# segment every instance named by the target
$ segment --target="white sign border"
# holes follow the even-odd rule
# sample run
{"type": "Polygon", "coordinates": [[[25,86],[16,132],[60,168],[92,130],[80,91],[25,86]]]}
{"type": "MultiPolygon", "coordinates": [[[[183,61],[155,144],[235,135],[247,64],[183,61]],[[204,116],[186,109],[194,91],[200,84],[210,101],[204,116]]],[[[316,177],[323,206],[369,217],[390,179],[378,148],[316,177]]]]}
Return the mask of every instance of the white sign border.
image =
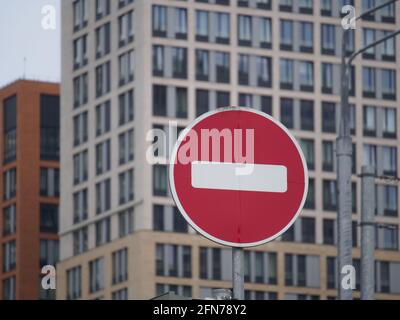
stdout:
{"type": "Polygon", "coordinates": [[[269,115],[258,110],[246,107],[226,107],[213,110],[203,114],[197,118],[184,129],[180,134],[173,148],[170,159],[169,166],[169,184],[172,197],[180,212],[188,223],[199,233],[210,240],[216,243],[231,247],[244,248],[259,246],[272,241],[280,236],[290,228],[297,219],[305,203],[308,191],[309,177],[307,164],[303,153],[296,139],[284,125],[269,115]],[[296,213],[288,224],[280,231],[266,239],[260,241],[248,243],[239,243],[226,241],[213,236],[195,224],[186,212],[183,207],[176,192],[175,183],[173,178],[176,158],[178,150],[181,144],[183,139],[192,128],[201,121],[210,116],[218,113],[227,112],[230,111],[237,111],[250,112],[262,116],[271,121],[283,130],[287,134],[294,144],[299,154],[303,164],[304,172],[305,185],[302,199],[296,213]]]}

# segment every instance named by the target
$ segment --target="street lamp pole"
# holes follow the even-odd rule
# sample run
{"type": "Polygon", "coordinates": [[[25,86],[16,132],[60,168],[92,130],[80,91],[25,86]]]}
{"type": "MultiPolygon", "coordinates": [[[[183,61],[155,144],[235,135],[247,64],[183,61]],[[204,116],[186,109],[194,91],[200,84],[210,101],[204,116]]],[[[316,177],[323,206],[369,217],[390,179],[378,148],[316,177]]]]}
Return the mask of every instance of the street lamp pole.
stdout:
{"type": "MultiPolygon", "coordinates": [[[[360,54],[369,49],[397,35],[400,31],[396,31],[381,39],[357,51],[351,55],[346,62],[346,56],[347,50],[346,46],[347,42],[349,29],[343,29],[342,40],[341,79],[341,112],[339,133],[336,140],[337,162],[337,173],[338,215],[337,221],[338,225],[338,253],[337,257],[338,267],[338,296],[340,300],[352,300],[352,289],[342,285],[343,279],[346,275],[341,272],[346,265],[352,265],[352,220],[351,216],[352,200],[351,178],[352,174],[352,141],[350,131],[349,85],[349,75],[352,61],[360,54]]],[[[373,8],[365,12],[356,18],[356,21],[382,8],[397,2],[399,0],[391,0],[373,8]]]]}

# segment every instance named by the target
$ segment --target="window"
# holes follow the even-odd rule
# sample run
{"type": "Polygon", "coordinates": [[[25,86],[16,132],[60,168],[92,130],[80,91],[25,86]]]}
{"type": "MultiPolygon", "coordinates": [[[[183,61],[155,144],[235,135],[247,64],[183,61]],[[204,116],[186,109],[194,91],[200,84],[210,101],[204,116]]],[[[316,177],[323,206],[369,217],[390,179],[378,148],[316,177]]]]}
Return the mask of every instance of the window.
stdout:
{"type": "Polygon", "coordinates": [[[4,280],[3,281],[3,299],[6,300],[15,300],[16,298],[16,276],[8,278],[4,280]]]}
{"type": "Polygon", "coordinates": [[[128,300],[128,289],[126,288],[125,288],[112,292],[112,300],[128,300]]]}
{"type": "Polygon", "coordinates": [[[284,262],[285,268],[285,285],[288,286],[293,286],[294,279],[293,274],[293,255],[291,254],[285,254],[285,264],[284,262]]]}
{"type": "Polygon", "coordinates": [[[281,0],[279,1],[279,5],[280,11],[282,11],[291,12],[292,10],[293,4],[293,0],[281,0]]]}
{"type": "MultiPolygon", "coordinates": [[[[370,29],[364,28],[363,31],[363,47],[365,47],[375,42],[376,40],[375,31],[374,29],[370,29]]],[[[375,57],[375,46],[374,46],[370,48],[363,53],[363,57],[369,59],[374,59],[375,57]]]]}
{"type": "Polygon", "coordinates": [[[153,195],[156,196],[167,196],[167,167],[164,165],[154,165],[153,168],[153,195]]]}
{"type": "Polygon", "coordinates": [[[364,144],[363,153],[363,161],[364,165],[372,166],[376,168],[377,153],[376,146],[374,145],[368,144],[364,144]]]}
{"type": "Polygon", "coordinates": [[[45,204],[40,204],[40,232],[57,234],[58,232],[58,207],[57,205],[45,204]]]}
{"type": "Polygon", "coordinates": [[[128,278],[128,249],[125,248],[120,250],[113,252],[112,257],[112,275],[112,283],[115,284],[123,282],[127,280],[128,278]]]}
{"type": "Polygon", "coordinates": [[[398,148],[394,147],[383,146],[383,174],[389,176],[397,176],[397,149],[398,148]]]}
{"type": "Polygon", "coordinates": [[[15,204],[5,208],[3,212],[3,219],[4,217],[3,224],[3,235],[6,236],[14,235],[16,232],[16,206],[15,204]]]}
{"type": "Polygon", "coordinates": [[[156,275],[159,276],[178,277],[189,278],[192,276],[191,253],[191,247],[189,246],[176,245],[162,244],[156,244],[156,275]]]}
{"type": "Polygon", "coordinates": [[[153,208],[153,230],[158,231],[165,231],[164,210],[164,206],[160,205],[154,205],[153,208]]]}
{"type": "Polygon", "coordinates": [[[96,20],[98,20],[107,15],[110,13],[110,0],[96,0],[96,20]]]}
{"type": "Polygon", "coordinates": [[[40,136],[41,160],[59,160],[60,140],[59,134],[60,122],[60,100],[59,96],[41,95],[40,100],[41,107],[40,108],[40,136]]]}
{"type": "Polygon", "coordinates": [[[376,108],[371,106],[364,106],[364,115],[363,119],[364,123],[364,135],[367,136],[376,136],[376,108]]]}
{"type": "Polygon", "coordinates": [[[272,75],[271,70],[271,59],[267,57],[256,57],[257,66],[258,86],[263,87],[271,87],[271,79],[272,75]]]}
{"type": "Polygon", "coordinates": [[[321,71],[322,73],[321,77],[322,85],[322,89],[321,87],[322,93],[331,94],[333,93],[333,65],[330,63],[322,63],[321,71]]]}
{"type": "Polygon", "coordinates": [[[76,0],[73,4],[73,15],[74,27],[74,31],[77,31],[85,27],[86,27],[88,20],[88,0],[76,0]]]}
{"type": "Polygon", "coordinates": [[[9,200],[15,197],[16,196],[17,184],[17,172],[15,168],[9,170],[5,172],[3,176],[4,186],[4,200],[9,200]]]}
{"type": "Polygon", "coordinates": [[[83,189],[83,190],[77,192],[73,194],[74,214],[74,224],[76,224],[87,219],[88,215],[88,194],[87,189],[83,189]]]}
{"type": "Polygon", "coordinates": [[[262,17],[263,18],[259,18],[260,46],[263,48],[271,48],[272,38],[272,32],[271,19],[262,17]]]}
{"type": "Polygon", "coordinates": [[[134,0],[119,0],[119,3],[118,8],[122,8],[128,5],[129,4],[134,2],[134,0]]]}
{"type": "Polygon", "coordinates": [[[88,138],[88,112],[84,112],[74,117],[73,121],[74,131],[74,146],[78,146],[82,144],[87,142],[88,138]]]}
{"type": "Polygon", "coordinates": [[[83,35],[85,36],[80,37],[75,40],[74,41],[74,68],[75,70],[82,67],[86,65],[88,61],[87,56],[87,35],[83,35]]]}
{"type": "Polygon", "coordinates": [[[322,131],[324,132],[331,133],[335,133],[336,131],[336,108],[335,103],[326,102],[322,102],[322,131]]]}
{"type": "Polygon", "coordinates": [[[196,10],[196,41],[208,41],[209,29],[209,15],[208,11],[196,10]]]}
{"type": "MultiPolygon", "coordinates": [[[[362,7],[362,12],[365,12],[369,10],[370,9],[374,8],[376,4],[375,5],[375,0],[363,0],[361,1],[362,7]]],[[[372,13],[367,16],[363,17],[363,19],[368,20],[374,20],[375,18],[375,17],[374,13],[372,13]]]]}
{"type": "Polygon", "coordinates": [[[252,38],[251,39],[252,33],[252,20],[251,16],[238,15],[238,42],[240,46],[251,46],[251,42],[252,38]]]}
{"type": "Polygon", "coordinates": [[[196,115],[198,116],[208,111],[209,109],[209,91],[207,90],[201,90],[199,88],[196,92],[196,115]]]}
{"type": "Polygon", "coordinates": [[[11,97],[4,100],[3,118],[4,138],[4,163],[8,163],[13,161],[16,159],[17,147],[16,148],[17,139],[17,96],[15,95],[11,97]]]}
{"type": "Polygon", "coordinates": [[[331,16],[332,14],[332,0],[322,0],[320,1],[321,15],[324,16],[331,16]]]}
{"type": "Polygon", "coordinates": [[[85,227],[73,232],[73,252],[74,256],[78,255],[88,250],[88,229],[89,228],[85,227]]]}
{"type": "Polygon", "coordinates": [[[327,211],[336,211],[337,203],[337,198],[336,181],[332,180],[324,180],[323,183],[323,209],[327,211]]]}
{"type": "Polygon", "coordinates": [[[251,94],[247,94],[241,93],[239,95],[239,105],[244,107],[251,108],[253,107],[253,96],[251,94]]]}
{"type": "Polygon", "coordinates": [[[104,134],[110,131],[111,125],[110,101],[109,100],[101,104],[96,107],[96,136],[99,136],[104,134]]]}
{"type": "Polygon", "coordinates": [[[290,20],[280,20],[280,46],[281,50],[292,50],[293,40],[293,22],[290,20]]]}
{"type": "Polygon", "coordinates": [[[132,129],[130,130],[125,132],[119,135],[119,164],[122,165],[134,160],[134,130],[132,129]]]}
{"type": "Polygon", "coordinates": [[[120,174],[119,175],[119,201],[120,205],[121,205],[125,204],[134,199],[134,173],[133,169],[127,171],[120,174]]]}
{"type": "Polygon", "coordinates": [[[135,51],[131,50],[119,56],[119,85],[121,86],[133,81],[134,79],[134,52],[135,51]]]}
{"type": "Polygon", "coordinates": [[[315,162],[314,145],[314,141],[309,139],[301,139],[300,142],[301,148],[306,159],[308,169],[310,170],[314,170],[315,166],[315,162]]]}
{"type": "Polygon", "coordinates": [[[59,241],[57,240],[42,240],[41,238],[40,243],[40,267],[42,267],[46,265],[49,265],[56,266],[59,260],[59,241]]]}
{"type": "Polygon", "coordinates": [[[110,242],[111,237],[110,232],[111,232],[110,227],[110,217],[107,218],[96,222],[95,227],[95,231],[96,245],[97,247],[106,244],[110,242]]]}
{"type": "Polygon", "coordinates": [[[156,76],[163,76],[164,74],[164,46],[160,45],[154,45],[153,48],[153,75],[156,76]]]}
{"type": "Polygon", "coordinates": [[[377,123],[376,118],[377,111],[375,107],[371,106],[364,106],[363,113],[364,136],[376,136],[377,123]]]}
{"type": "Polygon", "coordinates": [[[304,52],[312,52],[313,50],[313,23],[305,22],[300,22],[300,50],[304,52]]]}
{"type": "Polygon", "coordinates": [[[280,119],[282,123],[283,124],[288,128],[292,129],[294,126],[294,119],[293,100],[291,99],[285,98],[281,98],[280,111],[280,119]]]}
{"type": "Polygon", "coordinates": [[[384,215],[387,216],[398,216],[397,209],[398,211],[398,190],[396,186],[385,185],[384,187],[383,185],[384,197],[384,215]]]}
{"type": "MultiPolygon", "coordinates": [[[[395,38],[391,38],[391,39],[386,40],[381,46],[382,59],[384,60],[391,61],[395,61],[396,51],[395,53],[396,42],[395,38]]],[[[383,37],[388,36],[391,32],[392,31],[383,31],[383,37]]]]}
{"type": "Polygon", "coordinates": [[[175,87],[176,112],[175,116],[178,118],[187,118],[188,103],[187,94],[187,89],[185,88],[177,87],[176,89],[175,87]]]}
{"type": "Polygon", "coordinates": [[[306,61],[300,61],[299,64],[299,71],[300,89],[303,91],[313,91],[314,89],[314,66],[312,62],[306,61]]]}
{"type": "Polygon", "coordinates": [[[309,179],[308,192],[306,199],[306,201],[304,207],[306,209],[315,209],[315,183],[314,179],[309,179]]]}
{"type": "Polygon", "coordinates": [[[172,61],[173,77],[175,78],[179,78],[183,79],[187,78],[187,49],[185,48],[177,47],[173,47],[172,50],[172,61]]]}
{"type": "Polygon", "coordinates": [[[383,69],[381,70],[382,82],[382,95],[383,99],[387,99],[394,100],[396,99],[396,71],[394,70],[387,69],[383,69]]]}
{"type": "Polygon", "coordinates": [[[76,108],[81,106],[87,103],[88,101],[88,77],[87,73],[86,73],[74,78],[73,82],[74,90],[74,107],[76,108]]]}
{"type": "Polygon", "coordinates": [[[3,272],[7,273],[15,269],[16,267],[16,241],[12,241],[10,242],[6,242],[3,246],[3,272]]]}
{"type": "Polygon", "coordinates": [[[173,230],[174,232],[183,233],[187,233],[188,231],[188,225],[186,221],[181,214],[177,208],[175,208],[173,216],[173,230]]]}
{"type": "Polygon", "coordinates": [[[335,33],[336,29],[335,30],[335,25],[325,24],[321,24],[321,52],[322,54],[333,55],[335,54],[336,41],[335,37],[335,33]]]}
{"type": "Polygon", "coordinates": [[[158,85],[154,85],[153,88],[153,115],[156,116],[166,116],[166,112],[167,112],[166,108],[167,94],[167,88],[166,86],[158,85]]]}
{"type": "Polygon", "coordinates": [[[330,245],[334,245],[335,243],[335,220],[331,219],[324,219],[323,222],[323,244],[330,245]]]}
{"type": "Polygon", "coordinates": [[[111,206],[111,184],[110,179],[108,179],[96,184],[96,213],[99,214],[104,212],[110,210],[111,206]]]}
{"type": "Polygon", "coordinates": [[[395,138],[397,134],[396,125],[396,109],[392,108],[384,108],[383,111],[383,120],[382,118],[383,126],[382,124],[383,132],[383,136],[386,138],[395,138]]]}
{"type": "Polygon", "coordinates": [[[152,9],[153,27],[153,36],[158,37],[166,37],[167,23],[167,14],[166,7],[164,6],[157,5],[153,5],[152,9]]]}
{"type": "Polygon", "coordinates": [[[382,19],[383,22],[392,23],[396,22],[395,21],[395,4],[393,3],[381,9],[382,15],[381,19],[382,19]]]}
{"type": "Polygon", "coordinates": [[[217,52],[215,53],[216,77],[216,81],[220,83],[229,83],[230,81],[230,54],[225,52],[217,52]]]}
{"type": "Polygon", "coordinates": [[[198,49],[197,51],[196,49],[196,79],[199,80],[204,81],[208,81],[209,77],[209,64],[210,66],[209,57],[209,51],[207,50],[202,50],[198,49]]]}
{"type": "Polygon", "coordinates": [[[111,44],[110,35],[111,34],[110,29],[110,23],[106,23],[96,29],[96,58],[100,58],[110,53],[111,44]]]}
{"type": "Polygon", "coordinates": [[[312,218],[305,217],[301,218],[301,236],[302,242],[307,243],[315,243],[315,219],[313,218],[312,218]]]}
{"type": "Polygon", "coordinates": [[[325,171],[329,171],[329,172],[333,171],[334,167],[334,152],[333,141],[323,141],[322,144],[322,169],[325,171]]]}
{"type": "Polygon", "coordinates": [[[126,92],[119,95],[119,125],[121,126],[134,120],[134,103],[133,90],[131,90],[126,92]]]}
{"type": "Polygon", "coordinates": [[[183,8],[175,8],[175,37],[178,39],[186,39],[187,37],[187,10],[183,8]]]}
{"type": "Polygon", "coordinates": [[[218,13],[215,13],[216,21],[216,27],[217,25],[216,32],[216,42],[219,43],[227,44],[229,43],[230,33],[230,15],[227,13],[216,12],[218,13]]]}
{"type": "Polygon", "coordinates": [[[238,69],[239,75],[238,73],[239,84],[242,85],[248,85],[249,83],[249,64],[250,56],[246,54],[239,54],[239,65],[238,69]]]}
{"type": "Polygon", "coordinates": [[[51,168],[41,168],[40,171],[40,195],[46,197],[58,197],[59,195],[59,184],[60,182],[59,169],[51,168]]]}
{"type": "Polygon", "coordinates": [[[134,230],[134,212],[132,208],[123,211],[119,213],[119,234],[120,238],[127,236],[133,232],[134,230]]]}
{"type": "Polygon", "coordinates": [[[301,13],[308,14],[312,14],[313,12],[313,5],[312,0],[299,0],[299,12],[301,13]]]}
{"type": "Polygon", "coordinates": [[[133,11],[129,11],[129,12],[119,17],[118,21],[119,25],[119,47],[121,47],[127,45],[127,44],[132,42],[134,38],[134,13],[133,11]]]}
{"type": "Polygon", "coordinates": [[[216,92],[217,98],[217,107],[225,107],[230,105],[230,93],[228,92],[222,91],[218,91],[216,92]]]}
{"type": "Polygon", "coordinates": [[[111,167],[111,144],[110,140],[108,140],[103,142],[96,145],[96,175],[100,175],[105,173],[109,171],[111,167]]]}
{"type": "Polygon", "coordinates": [[[280,85],[281,89],[293,89],[293,60],[287,59],[281,59],[280,62],[280,85]]]}
{"type": "Polygon", "coordinates": [[[104,287],[104,258],[100,258],[89,262],[89,272],[90,278],[89,287],[90,293],[96,292],[103,289],[104,287]]]}
{"type": "Polygon", "coordinates": [[[314,129],[314,106],[313,101],[309,100],[301,100],[300,103],[300,113],[301,119],[300,117],[301,126],[301,130],[313,131],[314,129]]]}
{"type": "Polygon", "coordinates": [[[375,83],[376,76],[376,70],[375,68],[367,67],[363,67],[363,96],[369,98],[374,98],[375,96],[376,81],[375,83]]]}
{"type": "Polygon", "coordinates": [[[71,300],[72,299],[77,299],[81,298],[81,267],[79,266],[80,267],[75,267],[68,270],[67,271],[67,299],[71,300]]]}
{"type": "Polygon", "coordinates": [[[73,168],[74,174],[74,185],[80,184],[81,183],[87,181],[88,177],[88,151],[86,150],[82,152],[75,155],[74,155],[73,159],[73,163],[74,169],[73,168]]]}
{"type": "Polygon", "coordinates": [[[102,95],[106,94],[110,91],[111,87],[111,79],[110,66],[110,62],[108,62],[96,67],[96,96],[97,98],[102,96],[102,95]]]}

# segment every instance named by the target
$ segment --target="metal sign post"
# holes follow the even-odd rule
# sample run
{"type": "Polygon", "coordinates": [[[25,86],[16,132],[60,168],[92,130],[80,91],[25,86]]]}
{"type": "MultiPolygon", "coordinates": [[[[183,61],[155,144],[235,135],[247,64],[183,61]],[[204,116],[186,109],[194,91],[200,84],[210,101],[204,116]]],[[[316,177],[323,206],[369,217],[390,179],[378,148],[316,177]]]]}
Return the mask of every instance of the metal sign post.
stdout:
{"type": "Polygon", "coordinates": [[[237,248],[233,247],[232,249],[233,265],[232,273],[233,289],[233,299],[238,300],[243,300],[244,298],[244,252],[243,248],[237,248]]]}

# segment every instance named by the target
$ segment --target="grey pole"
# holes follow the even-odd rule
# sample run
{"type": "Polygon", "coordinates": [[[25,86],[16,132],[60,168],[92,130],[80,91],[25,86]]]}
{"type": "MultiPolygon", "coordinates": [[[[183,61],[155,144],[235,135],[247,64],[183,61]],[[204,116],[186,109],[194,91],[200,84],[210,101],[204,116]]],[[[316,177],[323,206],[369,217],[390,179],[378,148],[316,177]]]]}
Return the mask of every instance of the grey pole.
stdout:
{"type": "Polygon", "coordinates": [[[362,204],[361,227],[361,300],[374,300],[374,289],[375,285],[374,280],[374,259],[375,237],[375,223],[374,219],[375,213],[375,178],[374,174],[375,172],[374,167],[368,166],[363,166],[361,175],[362,179],[362,204]]]}
{"type": "Polygon", "coordinates": [[[338,205],[338,216],[337,220],[338,228],[338,253],[337,257],[338,269],[338,295],[340,300],[352,300],[352,289],[345,289],[342,285],[342,278],[345,274],[341,272],[344,266],[348,265],[352,265],[352,240],[351,219],[352,197],[351,181],[352,151],[352,142],[350,132],[350,115],[348,102],[349,90],[349,69],[346,63],[346,42],[348,35],[348,30],[343,30],[342,49],[341,84],[341,118],[338,138],[336,139],[337,162],[337,183],[338,205]]]}
{"type": "Polygon", "coordinates": [[[243,248],[234,248],[236,247],[232,248],[233,264],[232,272],[233,288],[233,298],[237,300],[243,300],[244,298],[244,266],[243,268],[244,261],[244,257],[243,248]]]}

